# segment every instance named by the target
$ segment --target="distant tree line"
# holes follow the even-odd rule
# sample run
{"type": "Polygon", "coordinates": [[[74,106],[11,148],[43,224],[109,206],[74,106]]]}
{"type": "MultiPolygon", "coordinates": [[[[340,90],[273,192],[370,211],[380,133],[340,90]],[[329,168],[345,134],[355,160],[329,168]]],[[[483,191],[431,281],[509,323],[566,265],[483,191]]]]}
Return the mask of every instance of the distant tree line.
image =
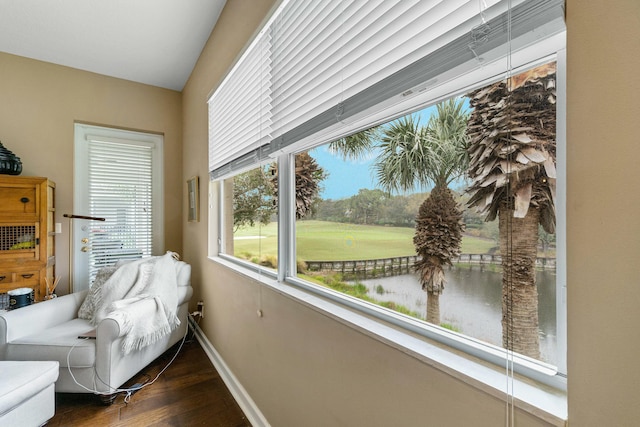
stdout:
{"type": "Polygon", "coordinates": [[[426,197],[425,193],[418,193],[407,195],[390,195],[379,189],[360,189],[357,194],[348,198],[333,200],[334,199],[318,200],[314,214],[312,218],[317,220],[368,225],[382,225],[402,227],[414,227],[417,209],[426,197]]]}

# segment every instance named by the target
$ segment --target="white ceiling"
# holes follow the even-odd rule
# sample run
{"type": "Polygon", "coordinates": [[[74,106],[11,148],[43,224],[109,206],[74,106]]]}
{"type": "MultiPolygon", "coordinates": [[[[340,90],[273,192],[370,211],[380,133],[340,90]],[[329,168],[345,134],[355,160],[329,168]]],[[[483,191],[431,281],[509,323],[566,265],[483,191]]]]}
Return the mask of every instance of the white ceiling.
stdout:
{"type": "Polygon", "coordinates": [[[0,0],[0,51],[88,71],[179,91],[183,89],[224,5],[226,0],[0,0]]]}

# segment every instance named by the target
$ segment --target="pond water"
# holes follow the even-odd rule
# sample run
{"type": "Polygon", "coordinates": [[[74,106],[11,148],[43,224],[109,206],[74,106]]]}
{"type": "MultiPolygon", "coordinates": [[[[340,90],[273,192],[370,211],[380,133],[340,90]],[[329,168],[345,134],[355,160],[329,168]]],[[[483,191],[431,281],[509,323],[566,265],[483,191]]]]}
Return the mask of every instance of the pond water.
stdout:
{"type": "MultiPolygon", "coordinates": [[[[451,267],[446,272],[446,283],[444,291],[440,298],[441,323],[449,324],[462,333],[498,346],[502,346],[502,329],[501,325],[502,309],[501,301],[502,273],[478,266],[451,267]]],[[[553,270],[537,271],[537,282],[539,297],[539,327],[541,359],[546,362],[556,365],[557,357],[556,311],[556,276],[553,270]]],[[[391,301],[404,306],[417,313],[424,319],[426,312],[426,292],[422,291],[417,275],[407,275],[359,281],[369,289],[369,296],[380,301],[391,301]]]]}

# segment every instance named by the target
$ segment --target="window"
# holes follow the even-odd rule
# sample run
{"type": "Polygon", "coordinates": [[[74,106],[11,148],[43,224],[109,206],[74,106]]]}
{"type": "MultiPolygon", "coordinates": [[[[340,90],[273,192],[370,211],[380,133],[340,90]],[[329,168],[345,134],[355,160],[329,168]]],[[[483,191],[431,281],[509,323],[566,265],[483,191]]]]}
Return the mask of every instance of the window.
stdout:
{"type": "MultiPolygon", "coordinates": [[[[562,159],[555,154],[562,152],[563,134],[558,132],[532,134],[522,127],[496,130],[509,144],[501,146],[483,117],[509,122],[522,111],[522,103],[510,104],[516,95],[542,88],[552,107],[535,114],[545,114],[545,120],[562,121],[564,111],[550,102],[562,103],[564,29],[562,0],[504,1],[417,2],[414,10],[408,3],[323,1],[306,8],[293,0],[283,3],[210,100],[210,177],[222,183],[220,253],[240,259],[239,240],[259,237],[249,263],[259,265],[262,259],[277,257],[277,278],[284,281],[498,364],[504,364],[507,348],[519,354],[516,371],[524,373],[562,387],[564,367],[564,317],[562,269],[555,272],[554,248],[562,259],[563,194],[555,195],[556,177],[562,174],[562,159]],[[541,213],[535,228],[529,274],[536,275],[546,312],[540,314],[541,328],[526,336],[530,347],[519,347],[523,337],[512,321],[519,314],[513,301],[524,297],[515,286],[501,287],[503,275],[513,285],[515,270],[503,267],[517,262],[519,228],[528,211],[541,213]],[[278,212],[268,224],[278,225],[276,253],[267,242],[271,234],[265,222],[231,232],[238,215],[236,196],[258,194],[264,203],[274,193],[278,212]],[[230,131],[247,117],[237,113],[252,95],[260,113],[252,115],[252,138],[230,131]],[[434,240],[434,216],[451,216],[450,228],[461,225],[445,245],[434,240]],[[255,186],[248,193],[236,192],[231,181],[248,173],[267,176],[265,187],[255,186]],[[432,141],[451,138],[453,130],[461,133],[452,150],[432,141]],[[255,82],[259,74],[259,90],[242,96],[243,81],[255,82]],[[452,123],[438,119],[443,109],[464,117],[452,123]],[[248,64],[259,64],[255,76],[247,78],[248,64]],[[461,207],[456,215],[440,211],[448,205],[461,207]],[[508,220],[498,220],[505,210],[512,213],[508,220]],[[404,149],[406,158],[392,158],[404,149]],[[514,87],[505,90],[507,77],[514,87]],[[556,216],[560,232],[554,235],[556,216]],[[488,155],[494,163],[481,163],[488,155]],[[502,154],[490,153],[495,145],[502,154]],[[230,155],[230,148],[243,146],[230,155]],[[389,163],[379,161],[387,155],[389,163]]],[[[538,316],[538,308],[529,303],[523,318],[538,316]]]]}
{"type": "MultiPolygon", "coordinates": [[[[545,128],[524,130],[509,143],[514,156],[500,155],[499,141],[491,141],[497,148],[477,153],[471,166],[468,154],[478,151],[471,144],[485,142],[485,132],[478,122],[495,103],[504,102],[504,97],[477,98],[485,93],[504,89],[505,82],[497,82],[381,125],[296,155],[296,165],[301,157],[313,159],[321,170],[313,184],[323,188],[307,215],[296,215],[296,252],[299,278],[496,346],[506,346],[509,339],[521,342],[525,330],[535,330],[529,348],[519,347],[515,351],[556,366],[558,362],[556,311],[556,262],[555,207],[540,199],[550,191],[555,192],[555,148],[556,142],[555,63],[547,63],[514,76],[513,81],[529,80],[513,93],[520,96],[518,103],[528,117],[536,115],[545,128]],[[507,256],[509,233],[523,237],[525,230],[498,224],[509,219],[498,218],[496,203],[484,206],[485,198],[499,199],[509,179],[512,186],[519,188],[516,178],[490,165],[501,161],[510,163],[514,172],[537,174],[535,188],[540,193],[532,198],[529,215],[541,215],[530,232],[535,254],[526,305],[534,308],[527,314],[528,328],[509,327],[502,322],[503,300],[511,297],[509,288],[503,288],[503,277],[513,274],[501,262],[507,256]],[[524,137],[537,132],[536,143],[524,137]],[[486,178],[477,171],[489,167],[486,178]],[[519,149],[514,145],[519,139],[524,141],[519,149]],[[553,184],[553,188],[543,187],[544,182],[553,184]],[[496,180],[504,180],[504,185],[495,185],[496,180]]],[[[308,172],[296,166],[296,178],[308,172]]],[[[518,112],[507,112],[515,121],[518,112]]]]}
{"type": "Polygon", "coordinates": [[[226,218],[223,231],[224,243],[221,252],[256,265],[276,271],[278,262],[277,184],[277,168],[275,163],[263,166],[259,166],[224,180],[225,203],[222,204],[225,210],[222,216],[226,218]]]}

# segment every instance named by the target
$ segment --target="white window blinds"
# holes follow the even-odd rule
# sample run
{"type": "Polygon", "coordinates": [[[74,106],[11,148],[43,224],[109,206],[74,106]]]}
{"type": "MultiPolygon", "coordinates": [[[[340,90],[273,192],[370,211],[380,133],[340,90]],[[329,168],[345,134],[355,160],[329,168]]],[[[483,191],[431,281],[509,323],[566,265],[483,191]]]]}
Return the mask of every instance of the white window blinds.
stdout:
{"type": "Polygon", "coordinates": [[[216,170],[226,165],[227,169],[231,167],[228,163],[270,142],[271,131],[270,126],[272,113],[270,76],[271,74],[270,35],[268,31],[263,31],[248,49],[209,101],[209,138],[211,142],[209,150],[209,160],[210,170],[216,170]]]}
{"type": "Polygon", "coordinates": [[[564,31],[564,2],[559,0],[319,0],[314,2],[291,0],[283,3],[209,100],[209,153],[211,177],[215,178],[254,162],[369,109],[391,98],[439,84],[487,64],[517,50],[564,31]],[[507,14],[511,25],[507,28],[507,14]]]}
{"type": "Polygon", "coordinates": [[[92,221],[89,237],[91,243],[90,262],[90,276],[92,279],[99,268],[113,264],[118,260],[134,259],[152,255],[153,245],[153,156],[154,144],[134,141],[107,141],[103,138],[87,136],[88,147],[88,188],[89,216],[105,218],[105,221],[92,221]]]}
{"type": "MultiPolygon", "coordinates": [[[[348,2],[326,0],[314,4],[313,10],[309,10],[307,2],[299,2],[289,7],[274,24],[273,62],[274,112],[273,138],[277,137],[301,125],[319,112],[327,111],[414,62],[451,42],[480,23],[478,2],[465,0],[421,1],[356,0],[348,2]]],[[[336,118],[344,117],[346,112],[335,111],[336,118]]],[[[486,3],[494,4],[495,0],[486,3]]]]}

